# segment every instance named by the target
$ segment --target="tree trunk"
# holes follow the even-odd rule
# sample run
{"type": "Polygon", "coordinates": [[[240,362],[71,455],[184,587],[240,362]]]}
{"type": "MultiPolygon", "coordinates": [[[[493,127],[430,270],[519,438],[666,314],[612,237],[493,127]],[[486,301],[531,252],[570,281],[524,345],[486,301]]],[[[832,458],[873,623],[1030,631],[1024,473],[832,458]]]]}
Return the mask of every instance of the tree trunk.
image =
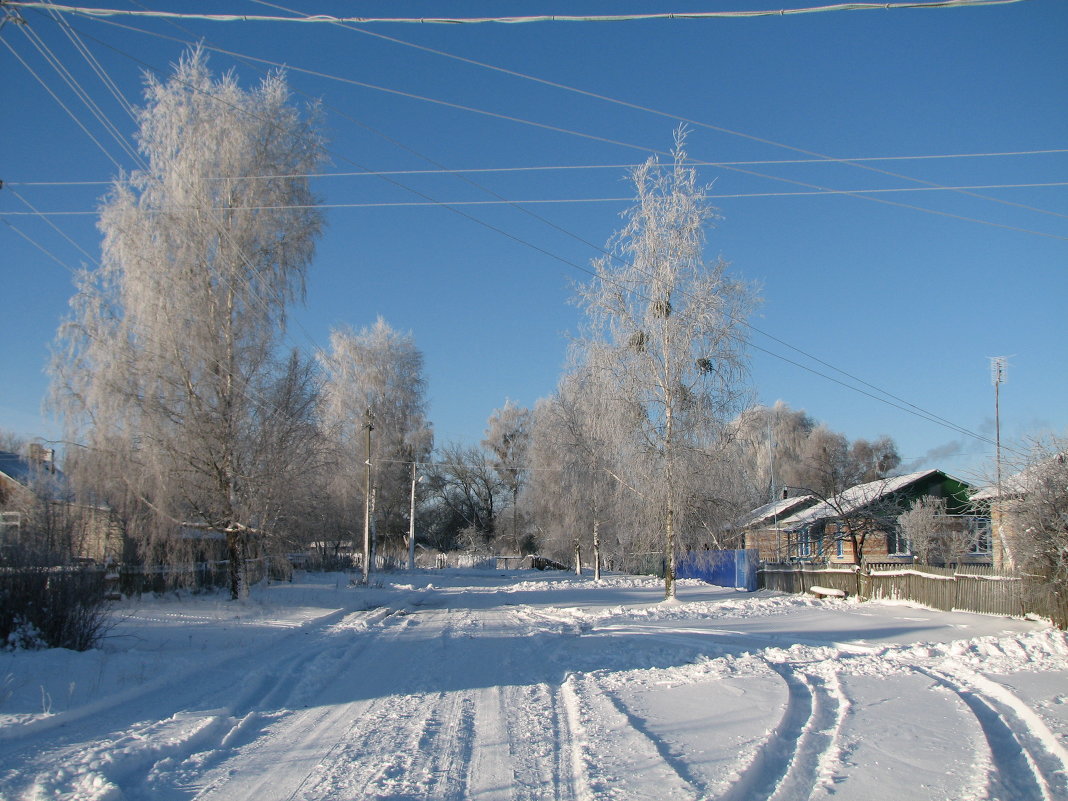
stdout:
{"type": "Polygon", "coordinates": [[[665,522],[665,599],[676,599],[675,566],[675,536],[673,520],[673,509],[669,501],[665,522]]]}
{"type": "Polygon", "coordinates": [[[594,570],[594,577],[595,581],[600,581],[601,575],[599,531],[599,521],[595,519],[593,526],[593,548],[594,570]]]}
{"type": "Polygon", "coordinates": [[[226,534],[229,585],[231,600],[237,600],[247,596],[247,587],[245,579],[244,552],[241,532],[228,530],[226,534]]]}

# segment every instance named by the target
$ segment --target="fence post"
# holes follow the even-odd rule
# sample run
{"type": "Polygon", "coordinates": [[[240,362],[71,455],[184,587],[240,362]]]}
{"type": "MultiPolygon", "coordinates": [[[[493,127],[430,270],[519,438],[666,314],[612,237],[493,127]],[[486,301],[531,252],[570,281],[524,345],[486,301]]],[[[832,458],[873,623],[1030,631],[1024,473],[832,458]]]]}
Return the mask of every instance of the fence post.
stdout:
{"type": "Polygon", "coordinates": [[[858,598],[862,601],[866,601],[871,600],[872,594],[871,586],[872,582],[871,574],[866,570],[864,566],[858,566],[857,574],[858,598]]]}

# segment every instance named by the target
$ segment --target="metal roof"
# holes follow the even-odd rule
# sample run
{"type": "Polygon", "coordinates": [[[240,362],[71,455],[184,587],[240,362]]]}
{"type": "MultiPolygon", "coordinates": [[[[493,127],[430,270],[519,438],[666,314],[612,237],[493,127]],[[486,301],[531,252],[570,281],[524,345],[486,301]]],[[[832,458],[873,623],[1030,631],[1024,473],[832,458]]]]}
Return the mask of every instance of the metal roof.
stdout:
{"type": "Polygon", "coordinates": [[[967,483],[948,475],[938,469],[930,469],[900,476],[882,479],[854,486],[836,495],[833,504],[825,500],[778,523],[780,529],[793,530],[809,525],[819,520],[833,518],[853,513],[881,499],[902,491],[918,482],[938,475],[966,486],[967,483]]]}
{"type": "Polygon", "coordinates": [[[12,452],[0,451],[0,473],[12,480],[40,494],[46,494],[49,500],[58,501],[66,501],[71,499],[71,494],[66,477],[60,470],[45,470],[37,466],[27,458],[12,452]]]}
{"type": "Polygon", "coordinates": [[[819,501],[816,495],[810,495],[797,496],[780,499],[764,505],[748,513],[738,520],[736,524],[737,528],[748,528],[767,521],[787,517],[798,512],[799,508],[803,506],[810,506],[819,501]]]}

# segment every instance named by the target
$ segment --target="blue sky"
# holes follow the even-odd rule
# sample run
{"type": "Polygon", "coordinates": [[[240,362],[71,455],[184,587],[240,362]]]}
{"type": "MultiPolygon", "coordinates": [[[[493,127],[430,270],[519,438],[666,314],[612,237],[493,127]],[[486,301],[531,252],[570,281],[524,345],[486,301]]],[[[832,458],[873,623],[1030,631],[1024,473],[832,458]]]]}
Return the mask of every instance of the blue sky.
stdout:
{"type": "MultiPolygon", "coordinates": [[[[368,326],[381,314],[395,328],[412,331],[425,356],[436,440],[477,442],[489,415],[508,398],[528,406],[554,389],[579,315],[569,298],[628,206],[627,166],[669,149],[678,120],[690,120],[689,150],[723,217],[709,234],[708,255],[729,259],[736,274],[759,285],[764,301],[753,321],[752,386],[758,402],[783,400],[852,437],[894,436],[909,467],[939,467],[971,479],[987,468],[994,447],[958,429],[993,439],[994,402],[987,357],[1011,356],[1001,399],[1003,439],[1010,444],[1032,434],[1068,431],[1068,186],[1033,186],[1068,182],[1068,3],[1030,0],[1000,7],[842,12],[727,20],[456,25],[364,24],[361,31],[328,24],[64,18],[127,100],[140,103],[143,70],[165,72],[192,40],[241,55],[211,54],[216,72],[233,68],[246,86],[260,77],[258,59],[287,64],[295,96],[319,98],[331,160],[314,187],[328,205],[328,225],[309,274],[307,304],[294,313],[288,341],[306,350],[326,346],[332,325],[368,326]],[[433,50],[610,98],[613,103],[449,57],[433,50]],[[495,200],[495,194],[513,201],[553,201],[516,206],[446,204],[495,200]],[[867,169],[823,158],[862,159],[867,169]],[[417,174],[444,169],[487,172],[417,174]]],[[[25,25],[0,28],[0,102],[4,123],[0,199],[0,428],[50,439],[59,426],[41,415],[48,349],[72,291],[70,270],[100,253],[92,214],[111,177],[134,164],[47,62],[28,34],[57,57],[128,141],[135,127],[55,19],[27,8],[25,25]]],[[[300,13],[373,16],[592,14],[768,8],[758,0],[539,3],[292,2],[300,13]]],[[[98,7],[286,15],[260,2],[98,2],[98,7]]]]}

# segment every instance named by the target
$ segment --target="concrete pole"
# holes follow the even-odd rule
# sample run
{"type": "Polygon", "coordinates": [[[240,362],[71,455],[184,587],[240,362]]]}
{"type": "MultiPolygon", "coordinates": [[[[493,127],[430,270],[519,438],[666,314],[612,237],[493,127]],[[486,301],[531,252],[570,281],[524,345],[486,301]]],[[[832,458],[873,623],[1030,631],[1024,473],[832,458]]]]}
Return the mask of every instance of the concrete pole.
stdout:
{"type": "Polygon", "coordinates": [[[365,585],[369,583],[370,565],[371,556],[370,551],[371,494],[371,433],[374,427],[372,410],[369,406],[366,413],[366,421],[365,425],[366,433],[366,465],[364,490],[365,494],[364,533],[362,561],[362,580],[365,585]]]}
{"type": "Polygon", "coordinates": [[[412,465],[411,492],[410,507],[410,521],[408,551],[408,571],[414,571],[415,567],[415,515],[416,485],[423,477],[416,475],[416,464],[413,460],[412,465]]]}

